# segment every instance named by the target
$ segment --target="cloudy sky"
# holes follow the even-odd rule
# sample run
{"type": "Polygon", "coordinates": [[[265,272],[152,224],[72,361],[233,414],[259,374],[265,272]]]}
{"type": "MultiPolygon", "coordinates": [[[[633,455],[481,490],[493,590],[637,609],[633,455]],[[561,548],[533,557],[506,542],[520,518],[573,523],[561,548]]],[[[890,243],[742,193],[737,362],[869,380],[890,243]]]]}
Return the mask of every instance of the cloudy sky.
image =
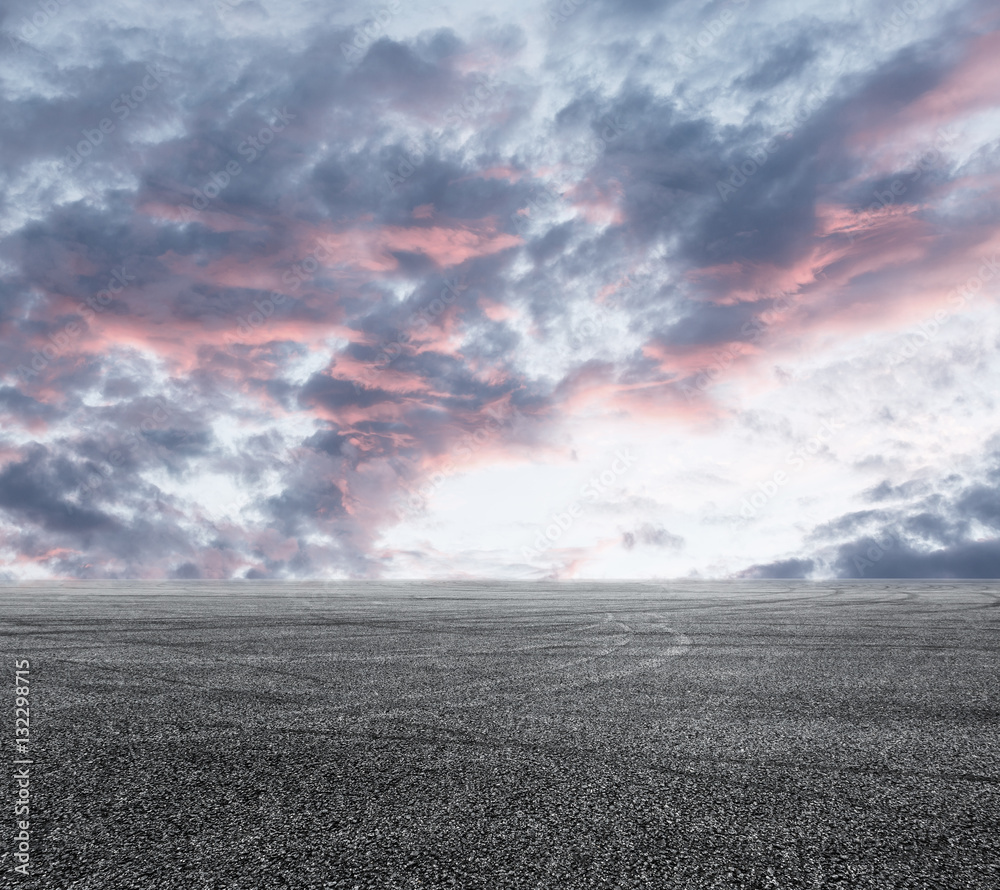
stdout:
{"type": "Polygon", "coordinates": [[[314,0],[176,0],[5,0],[0,60],[0,578],[353,578],[1000,577],[1000,313],[1000,10],[993,0],[789,0],[337,3],[314,0]]]}

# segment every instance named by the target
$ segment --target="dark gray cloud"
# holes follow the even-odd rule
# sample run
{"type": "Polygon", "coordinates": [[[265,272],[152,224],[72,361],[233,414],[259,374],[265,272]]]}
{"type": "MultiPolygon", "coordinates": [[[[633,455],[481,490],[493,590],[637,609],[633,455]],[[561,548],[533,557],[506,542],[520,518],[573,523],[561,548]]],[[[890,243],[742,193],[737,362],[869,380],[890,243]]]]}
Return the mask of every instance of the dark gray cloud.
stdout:
{"type": "Polygon", "coordinates": [[[812,560],[804,559],[788,559],[772,563],[752,566],[740,573],[739,577],[749,579],[808,579],[815,568],[815,564],[812,560]]]}
{"type": "Polygon", "coordinates": [[[736,79],[739,85],[750,91],[762,92],[771,90],[790,78],[800,75],[804,67],[817,56],[815,45],[817,34],[800,33],[793,39],[772,48],[750,74],[736,79]]]}
{"type": "Polygon", "coordinates": [[[805,539],[812,547],[811,553],[781,562],[750,567],[745,573],[748,577],[792,577],[781,573],[790,570],[807,574],[822,569],[842,578],[1000,578],[1000,484],[996,474],[1000,466],[1000,448],[994,439],[981,459],[980,480],[961,484],[953,475],[942,479],[936,487],[925,477],[894,484],[888,479],[863,493],[867,499],[882,502],[897,500],[895,507],[851,512],[816,527],[805,539]]]}

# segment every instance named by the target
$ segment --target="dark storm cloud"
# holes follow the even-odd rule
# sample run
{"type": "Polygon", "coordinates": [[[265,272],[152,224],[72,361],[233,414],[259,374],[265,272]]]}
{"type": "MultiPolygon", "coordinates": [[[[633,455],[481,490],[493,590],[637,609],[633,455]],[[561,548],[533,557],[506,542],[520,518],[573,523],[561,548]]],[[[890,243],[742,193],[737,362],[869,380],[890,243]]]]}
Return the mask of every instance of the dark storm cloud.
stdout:
{"type": "Polygon", "coordinates": [[[908,545],[884,549],[876,542],[862,540],[843,545],[839,548],[833,568],[839,578],[883,578],[1000,579],[1000,539],[984,541],[966,541],[930,551],[916,549],[908,545]]]}
{"type": "Polygon", "coordinates": [[[685,236],[684,256],[693,263],[723,263],[735,260],[790,260],[815,230],[815,207],[822,183],[850,178],[845,141],[860,128],[880,119],[937,85],[947,68],[931,46],[906,50],[867,77],[841,85],[842,95],[806,92],[796,104],[792,131],[785,133],[768,131],[752,116],[742,128],[719,128],[710,117],[684,119],[667,103],[642,102],[636,110],[635,134],[621,146],[621,152],[642,151],[646,158],[629,158],[630,197],[647,205],[629,207],[630,227],[655,225],[658,230],[673,229],[685,236]],[[730,168],[754,157],[764,159],[748,177],[737,170],[734,181],[741,184],[724,202],[716,184],[732,179],[730,168]]]}
{"type": "Polygon", "coordinates": [[[99,510],[75,507],[67,499],[66,495],[79,489],[86,481],[85,469],[72,463],[65,457],[53,455],[45,447],[37,446],[28,451],[25,459],[7,466],[0,474],[0,507],[47,531],[81,537],[85,540],[95,534],[122,531],[119,523],[99,510]]]}
{"type": "Polygon", "coordinates": [[[975,519],[1000,531],[1000,487],[991,487],[984,485],[976,485],[963,493],[956,503],[956,508],[958,515],[967,519],[975,519]]]}
{"type": "Polygon", "coordinates": [[[821,546],[808,556],[746,570],[753,577],[773,577],[782,565],[801,562],[824,567],[839,578],[1000,578],[1000,488],[995,477],[1000,463],[1000,450],[993,440],[983,456],[980,473],[981,480],[954,488],[954,476],[943,479],[937,492],[926,478],[894,484],[887,480],[864,494],[873,500],[897,499],[896,505],[876,510],[856,511],[820,525],[805,540],[821,546]]]}
{"type": "Polygon", "coordinates": [[[806,559],[790,559],[767,564],[753,566],[739,573],[738,577],[749,579],[804,579],[809,578],[815,567],[814,561],[806,559]]]}
{"type": "Polygon", "coordinates": [[[303,528],[308,529],[312,522],[327,522],[343,516],[343,495],[339,487],[332,483],[325,483],[306,487],[299,486],[285,489],[280,495],[267,499],[264,505],[274,519],[276,527],[290,535],[298,534],[303,528]]]}
{"type": "Polygon", "coordinates": [[[891,512],[884,510],[862,510],[843,515],[835,519],[817,526],[810,534],[810,539],[820,541],[828,541],[879,522],[884,522],[894,516],[891,512]]]}
{"type": "Polygon", "coordinates": [[[962,519],[957,523],[950,519],[934,513],[925,511],[906,518],[902,524],[904,531],[909,533],[912,538],[927,541],[933,544],[951,543],[965,528],[965,523],[962,519]]]}
{"type": "Polygon", "coordinates": [[[130,478],[127,469],[105,476],[97,464],[84,460],[73,460],[42,446],[33,446],[22,460],[9,464],[0,474],[0,508],[19,523],[17,539],[23,540],[26,552],[48,551],[63,573],[87,577],[95,562],[106,561],[117,568],[107,569],[113,574],[119,571],[127,577],[162,561],[193,552],[187,533],[181,529],[150,486],[130,478]],[[136,519],[124,523],[97,503],[120,506],[130,502],[148,505],[136,519]],[[89,486],[95,478],[100,480],[96,491],[89,486]]]}

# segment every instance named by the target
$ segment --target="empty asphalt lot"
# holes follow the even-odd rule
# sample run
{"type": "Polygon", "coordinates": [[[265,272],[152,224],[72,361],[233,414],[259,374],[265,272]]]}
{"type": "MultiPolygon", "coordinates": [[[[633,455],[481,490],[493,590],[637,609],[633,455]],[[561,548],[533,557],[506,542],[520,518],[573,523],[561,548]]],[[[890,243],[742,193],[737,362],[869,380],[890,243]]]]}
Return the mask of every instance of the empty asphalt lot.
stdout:
{"type": "MultiPolygon", "coordinates": [[[[2,852],[0,886],[101,890],[121,888],[590,888],[981,888],[1000,886],[998,705],[1000,586],[968,583],[679,583],[602,585],[78,583],[0,587],[0,651],[10,689],[5,731],[13,739],[14,661],[31,660],[32,845],[30,878],[13,873],[9,840],[2,852]]],[[[4,834],[14,833],[13,808],[4,804],[4,834]]],[[[7,798],[14,798],[11,755],[5,768],[7,798]]]]}

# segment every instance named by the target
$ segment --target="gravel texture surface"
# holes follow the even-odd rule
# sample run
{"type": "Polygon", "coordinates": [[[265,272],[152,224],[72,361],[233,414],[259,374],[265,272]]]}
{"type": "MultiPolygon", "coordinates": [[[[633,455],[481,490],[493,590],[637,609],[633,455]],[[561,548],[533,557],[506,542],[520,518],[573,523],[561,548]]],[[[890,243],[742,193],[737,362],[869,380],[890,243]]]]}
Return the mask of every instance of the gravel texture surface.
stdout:
{"type": "Polygon", "coordinates": [[[32,661],[32,876],[14,875],[7,841],[0,886],[65,890],[321,888],[512,888],[1000,888],[1000,820],[998,707],[1000,587],[943,583],[510,585],[175,584],[0,587],[0,649],[12,687],[14,658],[32,661]]]}

